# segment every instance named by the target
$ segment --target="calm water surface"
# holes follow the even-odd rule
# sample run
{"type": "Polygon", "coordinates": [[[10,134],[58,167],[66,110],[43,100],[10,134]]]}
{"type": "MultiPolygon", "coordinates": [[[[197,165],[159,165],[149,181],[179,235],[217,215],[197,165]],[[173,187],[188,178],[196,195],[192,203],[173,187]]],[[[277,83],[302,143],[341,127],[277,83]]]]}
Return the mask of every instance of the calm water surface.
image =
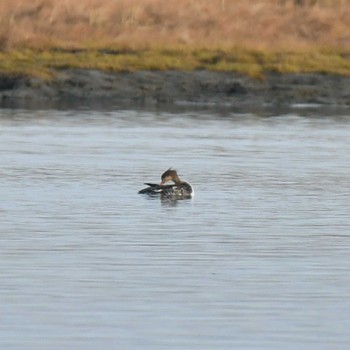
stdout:
{"type": "Polygon", "coordinates": [[[201,349],[348,349],[350,342],[350,190],[349,181],[350,159],[350,116],[303,117],[302,110],[269,118],[249,114],[221,113],[213,111],[189,111],[173,112],[130,110],[101,111],[71,110],[4,110],[0,110],[0,178],[0,345],[1,349],[201,349]],[[181,176],[195,187],[195,199],[174,202],[148,198],[137,194],[145,182],[159,182],[161,173],[172,165],[181,176]]]}

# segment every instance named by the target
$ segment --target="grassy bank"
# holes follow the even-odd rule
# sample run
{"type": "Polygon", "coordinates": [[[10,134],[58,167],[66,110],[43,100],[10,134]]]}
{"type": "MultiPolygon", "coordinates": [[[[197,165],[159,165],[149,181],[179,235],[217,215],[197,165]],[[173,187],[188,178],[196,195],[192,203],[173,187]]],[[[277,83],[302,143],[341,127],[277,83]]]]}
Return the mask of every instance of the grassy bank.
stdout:
{"type": "Polygon", "coordinates": [[[280,50],[297,50],[324,47],[341,48],[350,46],[350,0],[179,0],[175,1],[153,0],[40,0],[23,1],[2,0],[0,4],[0,48],[9,49],[28,47],[46,49],[53,47],[69,48],[104,47],[121,47],[140,50],[147,48],[184,45],[194,48],[217,48],[239,46],[238,47],[280,50]]]}
{"type": "Polygon", "coordinates": [[[0,74],[7,74],[39,76],[45,78],[53,76],[55,69],[70,68],[87,68],[114,71],[155,70],[177,69],[182,70],[205,69],[237,72],[260,78],[267,72],[317,72],[350,75],[350,0],[180,0],[176,1],[152,0],[41,0],[23,1],[1,0],[0,5],[0,74]]]}
{"type": "Polygon", "coordinates": [[[252,50],[237,48],[222,50],[199,49],[195,50],[186,49],[158,49],[129,51],[111,50],[83,50],[75,51],[51,50],[35,50],[31,49],[6,51],[0,52],[0,75],[19,75],[34,76],[46,79],[54,76],[57,70],[72,68],[95,69],[107,71],[163,70],[189,70],[204,69],[216,71],[227,71],[240,73],[257,78],[263,78],[265,73],[272,72],[285,73],[312,72],[336,74],[350,76],[350,52],[341,51],[317,50],[299,52],[252,50]]]}

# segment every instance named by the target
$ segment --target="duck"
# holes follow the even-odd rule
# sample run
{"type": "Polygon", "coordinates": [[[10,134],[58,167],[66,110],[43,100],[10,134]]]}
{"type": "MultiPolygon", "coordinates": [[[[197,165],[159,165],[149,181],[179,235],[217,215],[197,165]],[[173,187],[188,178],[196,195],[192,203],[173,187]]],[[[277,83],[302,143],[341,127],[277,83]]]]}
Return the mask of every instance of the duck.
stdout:
{"type": "Polygon", "coordinates": [[[145,183],[148,187],[143,189],[138,192],[140,194],[156,195],[160,194],[161,198],[180,199],[188,199],[193,197],[194,193],[193,187],[187,182],[180,180],[176,170],[171,168],[167,169],[161,176],[161,180],[160,184],[145,183]],[[173,182],[172,184],[168,184],[168,182],[173,182]]]}

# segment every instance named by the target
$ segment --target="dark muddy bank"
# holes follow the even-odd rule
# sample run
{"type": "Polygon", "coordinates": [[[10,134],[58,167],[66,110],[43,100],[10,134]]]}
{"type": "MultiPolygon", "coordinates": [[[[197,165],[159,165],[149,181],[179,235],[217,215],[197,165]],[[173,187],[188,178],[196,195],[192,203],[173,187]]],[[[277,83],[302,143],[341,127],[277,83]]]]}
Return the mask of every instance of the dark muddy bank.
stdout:
{"type": "Polygon", "coordinates": [[[0,103],[4,105],[10,103],[22,103],[28,101],[32,101],[95,100],[107,100],[112,103],[140,104],[148,104],[197,103],[234,106],[242,107],[249,106],[307,104],[350,106],[350,78],[324,74],[268,74],[264,80],[257,80],[231,73],[203,71],[186,72],[172,71],[162,72],[152,71],[142,71],[130,73],[111,73],[92,70],[66,70],[59,72],[56,78],[50,81],[45,81],[32,78],[1,76],[0,81],[0,103]]]}

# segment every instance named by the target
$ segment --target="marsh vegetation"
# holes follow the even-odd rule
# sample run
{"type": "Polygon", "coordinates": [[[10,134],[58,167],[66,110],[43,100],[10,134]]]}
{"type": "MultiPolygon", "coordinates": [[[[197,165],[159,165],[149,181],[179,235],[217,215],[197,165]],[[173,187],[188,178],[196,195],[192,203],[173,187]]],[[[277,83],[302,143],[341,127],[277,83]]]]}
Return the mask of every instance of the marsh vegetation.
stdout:
{"type": "Polygon", "coordinates": [[[181,0],[174,2],[158,0],[83,0],[79,1],[37,0],[29,2],[14,2],[10,0],[3,0],[0,4],[1,17],[0,24],[0,44],[1,50],[0,69],[2,73],[35,75],[43,77],[52,77],[53,69],[75,67],[118,71],[179,69],[183,70],[204,69],[239,72],[260,78],[265,71],[287,72],[325,72],[348,75],[350,71],[350,0],[301,1],[289,0],[261,0],[253,1],[223,0],[181,0]]]}

